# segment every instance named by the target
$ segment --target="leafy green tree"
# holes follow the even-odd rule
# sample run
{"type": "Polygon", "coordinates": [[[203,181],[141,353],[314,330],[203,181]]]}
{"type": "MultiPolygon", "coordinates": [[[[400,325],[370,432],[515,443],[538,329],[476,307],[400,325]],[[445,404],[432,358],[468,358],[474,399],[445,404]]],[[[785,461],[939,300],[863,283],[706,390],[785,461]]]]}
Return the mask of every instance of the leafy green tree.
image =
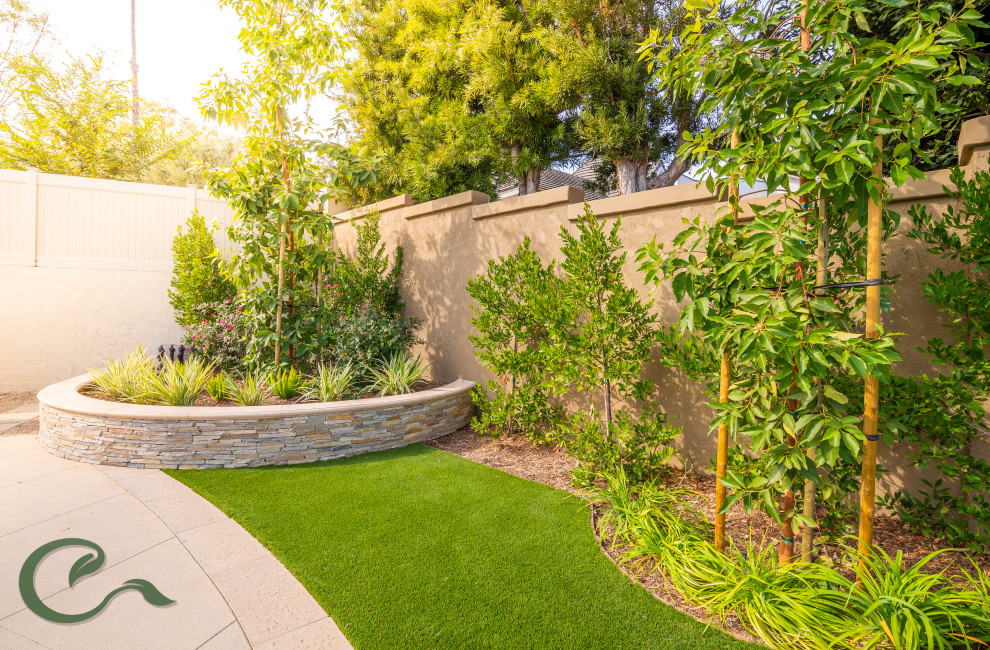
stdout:
{"type": "Polygon", "coordinates": [[[456,2],[447,7],[431,2],[411,2],[403,0],[359,0],[349,9],[345,25],[348,43],[355,56],[338,72],[339,87],[334,96],[345,110],[356,134],[354,150],[377,153],[388,162],[375,182],[354,189],[348,196],[350,204],[362,204],[404,193],[412,193],[420,202],[471,189],[494,195],[496,166],[486,134],[477,115],[465,105],[464,96],[467,80],[463,65],[456,53],[464,3],[456,2]]]}
{"type": "Polygon", "coordinates": [[[45,60],[48,49],[55,40],[52,22],[48,13],[35,10],[30,3],[23,0],[1,0],[0,5],[0,116],[15,101],[18,89],[23,84],[20,73],[25,62],[45,60]]]}
{"type": "Polygon", "coordinates": [[[446,3],[400,0],[364,0],[351,15],[349,34],[358,56],[342,73],[342,100],[358,130],[357,146],[383,152],[396,163],[387,171],[373,198],[405,190],[425,200],[472,188],[493,195],[496,176],[515,179],[521,195],[538,191],[541,170],[572,155],[572,117],[564,113],[563,99],[544,83],[547,68],[553,64],[538,39],[531,3],[500,0],[462,0],[446,3]]]}
{"type": "Polygon", "coordinates": [[[176,186],[185,186],[191,184],[205,186],[204,170],[231,166],[241,147],[241,138],[236,135],[222,133],[212,130],[205,130],[187,119],[178,119],[174,127],[178,138],[186,143],[176,155],[149,168],[142,174],[141,181],[147,183],[176,186]]]}
{"type": "MultiPolygon", "coordinates": [[[[955,83],[949,75],[938,84],[937,93],[941,102],[958,106],[961,110],[942,120],[942,129],[923,138],[921,150],[912,162],[920,169],[927,170],[951,167],[957,163],[958,136],[964,120],[983,115],[990,115],[990,65],[990,26],[976,24],[970,24],[961,29],[972,30],[973,40],[981,45],[970,45],[965,48],[968,62],[972,62],[973,74],[981,83],[972,85],[955,83]]],[[[870,3],[864,7],[862,25],[857,28],[862,35],[875,36],[894,44],[909,34],[913,24],[911,20],[904,20],[910,10],[938,11],[938,5],[944,5],[946,0],[922,0],[918,2],[878,2],[870,3]]],[[[983,0],[974,3],[974,8],[986,17],[990,8],[990,2],[983,0]]],[[[957,12],[966,4],[961,0],[950,0],[949,5],[957,12]]]]}
{"type": "Polygon", "coordinates": [[[468,292],[474,300],[472,324],[477,332],[469,336],[481,364],[494,373],[497,378],[477,387],[473,398],[481,413],[471,422],[474,431],[495,436],[521,434],[537,442],[554,438],[564,415],[561,405],[554,403],[548,377],[554,372],[548,361],[549,325],[561,311],[561,283],[555,272],[555,263],[545,266],[537,253],[531,249],[529,238],[525,238],[514,254],[488,262],[487,271],[468,281],[468,292]]]}
{"type": "Polygon", "coordinates": [[[990,434],[984,420],[986,413],[984,401],[990,392],[990,172],[979,172],[968,180],[958,167],[952,174],[953,187],[945,188],[951,201],[944,213],[937,215],[921,204],[910,209],[914,225],[910,235],[928,245],[930,252],[949,262],[946,269],[940,268],[930,273],[922,288],[927,300],[948,316],[947,330],[951,338],[932,337],[922,349],[942,371],[933,376],[921,375],[900,379],[900,393],[883,405],[885,410],[904,425],[900,439],[919,445],[912,459],[919,468],[934,466],[942,477],[958,482],[958,488],[944,484],[941,477],[916,493],[900,490],[887,503],[905,521],[926,534],[944,537],[951,543],[969,546],[974,551],[985,550],[990,544],[990,464],[974,455],[973,443],[990,434]]]}
{"type": "Polygon", "coordinates": [[[167,108],[153,104],[146,104],[136,128],[131,119],[131,104],[126,82],[104,79],[104,56],[96,56],[72,58],[63,70],[38,57],[22,60],[14,66],[20,81],[6,120],[0,123],[0,167],[20,169],[36,167],[47,173],[136,181],[150,168],[173,160],[186,144],[172,128],[173,116],[167,108]]]}
{"type": "Polygon", "coordinates": [[[661,93],[648,67],[640,59],[641,43],[651,35],[662,34],[672,59],[680,47],[680,33],[684,25],[685,12],[682,0],[587,2],[580,0],[533,3],[533,11],[548,28],[540,29],[539,42],[556,64],[547,68],[548,84],[555,93],[567,98],[577,113],[576,125],[580,151],[608,163],[599,167],[597,181],[593,184],[600,189],[617,189],[621,195],[672,185],[693,164],[689,157],[676,157],[685,133],[694,132],[705,126],[708,117],[698,106],[705,93],[661,93]]]}
{"type": "Polygon", "coordinates": [[[215,305],[228,302],[236,296],[237,290],[215,244],[214,235],[217,228],[215,223],[208,227],[203,216],[196,211],[187,219],[185,232],[180,225],[172,244],[173,276],[168,294],[176,317],[176,322],[184,327],[202,322],[211,312],[215,312],[215,305]]]}
{"type": "Polygon", "coordinates": [[[657,471],[672,454],[669,442],[676,434],[656,405],[652,381],[641,377],[656,337],[656,315],[651,312],[652,301],[644,303],[626,283],[622,269],[627,256],[619,236],[620,219],[606,232],[605,225],[586,204],[584,213],[577,223],[577,237],[561,227],[562,255],[558,313],[549,322],[549,366],[552,370],[546,379],[558,394],[574,391],[587,396],[595,406],[587,412],[575,413],[565,424],[561,441],[582,463],[578,481],[588,482],[605,470],[623,466],[631,477],[641,480],[649,473],[657,471]],[[618,397],[625,401],[624,405],[615,402],[618,397]]]}
{"type": "Polygon", "coordinates": [[[571,159],[574,152],[573,116],[566,113],[568,97],[565,93],[559,93],[546,81],[549,71],[561,63],[550,55],[539,38],[541,30],[548,28],[548,14],[539,11],[540,3],[474,0],[460,33],[460,50],[468,76],[464,102],[481,116],[481,126],[489,135],[499,171],[515,179],[519,196],[539,191],[541,172],[553,164],[571,159]]]}
{"type": "MultiPolygon", "coordinates": [[[[748,440],[758,471],[747,477],[729,475],[722,483],[734,489],[722,511],[741,498],[749,508],[759,506],[782,525],[781,559],[788,560],[792,519],[808,527],[815,524],[797,511],[794,490],[803,480],[819,481],[819,469],[859,461],[863,443],[857,411],[835,384],[844,376],[889,382],[891,363],[898,358],[890,335],[862,340],[854,309],[858,298],[835,301],[817,295],[810,270],[822,263],[832,280],[843,281],[843,270],[862,268],[861,261],[831,269],[812,244],[822,228],[853,229],[865,225],[867,204],[884,204],[887,186],[872,165],[879,161],[897,186],[922,173],[911,163],[922,148],[922,138],[941,129],[938,116],[954,109],[938,100],[937,86],[951,76],[960,86],[979,83],[963,73],[964,48],[972,42],[968,26],[980,22],[972,8],[910,12],[911,34],[895,44],[853,33],[867,2],[833,0],[806,4],[801,15],[791,6],[766,14],[758,3],[738,5],[727,17],[705,2],[690,3],[693,19],[680,48],[661,46],[654,67],[665,92],[707,97],[701,109],[717,106],[725,118],[715,127],[690,137],[682,149],[686,155],[705,153],[701,165],[711,190],[721,190],[729,179],[766,180],[770,190],[783,190],[784,198],[754,209],[755,219],[737,226],[729,214],[710,224],[695,222],[677,237],[669,253],[654,243],[639,253],[650,282],[670,278],[676,297],[688,302],[680,317],[681,330],[698,335],[713,351],[732,353],[732,380],[728,403],[713,403],[732,436],[748,440]],[[824,224],[812,198],[826,198],[836,219],[824,224]],[[806,27],[808,40],[777,33],[783,26],[806,27]],[[735,130],[741,144],[723,148],[735,130]],[[790,188],[789,176],[802,178],[800,188],[790,188]]],[[[890,443],[894,432],[888,428],[883,437],[890,443]]]]}
{"type": "Polygon", "coordinates": [[[327,89],[332,73],[327,62],[336,61],[343,50],[338,34],[324,15],[340,15],[344,8],[324,0],[286,0],[274,3],[257,0],[223,0],[222,5],[233,8],[245,24],[239,35],[242,50],[250,57],[238,79],[221,74],[206,84],[200,98],[204,117],[246,129],[243,148],[232,166],[207,172],[209,190],[232,205],[237,221],[229,234],[242,246],[233,261],[233,270],[245,294],[245,314],[248,329],[253,332],[249,354],[255,364],[280,366],[295,360],[319,360],[325,342],[321,338],[318,298],[311,294],[318,283],[306,272],[320,274],[331,256],[324,247],[302,244],[329,241],[332,222],[318,208],[328,199],[339,195],[340,188],[358,186],[374,178],[374,165],[353,155],[346,146],[311,137],[317,131],[301,106],[327,89]]]}

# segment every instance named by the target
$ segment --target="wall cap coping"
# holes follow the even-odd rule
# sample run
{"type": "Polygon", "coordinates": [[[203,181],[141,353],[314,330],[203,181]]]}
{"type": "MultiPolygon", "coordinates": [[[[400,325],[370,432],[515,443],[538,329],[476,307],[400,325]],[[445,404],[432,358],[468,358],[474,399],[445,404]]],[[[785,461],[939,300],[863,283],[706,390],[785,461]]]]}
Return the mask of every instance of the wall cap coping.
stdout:
{"type": "MultiPolygon", "coordinates": [[[[664,207],[710,201],[715,198],[704,186],[698,187],[692,184],[683,184],[601,199],[588,202],[596,216],[600,217],[634,213],[664,207]]],[[[584,212],[583,204],[569,206],[567,216],[569,221],[577,221],[584,212]]]]}
{"type": "Polygon", "coordinates": [[[403,208],[402,215],[407,220],[421,217],[466,206],[482,205],[490,202],[490,197],[486,194],[473,190],[467,191],[403,208]]]}
{"type": "Polygon", "coordinates": [[[483,205],[478,205],[474,208],[473,219],[478,220],[500,216],[522,211],[548,207],[553,205],[583,203],[585,195],[584,189],[568,186],[562,186],[526,195],[512,197],[483,205]]]}
{"type": "Polygon", "coordinates": [[[990,115],[977,118],[965,121],[962,126],[958,143],[959,156],[958,160],[959,166],[963,166],[968,165],[971,159],[973,151],[977,148],[983,146],[990,145],[990,115]]]}
{"type": "Polygon", "coordinates": [[[441,387],[404,395],[327,402],[245,407],[184,407],[130,404],[90,398],[78,391],[90,381],[90,375],[84,374],[46,387],[38,393],[39,402],[52,409],[84,415],[105,417],[117,419],[166,420],[191,420],[189,421],[286,418],[323,414],[346,413],[430,402],[472,390],[476,382],[460,379],[441,387]]]}
{"type": "Polygon", "coordinates": [[[376,210],[381,213],[404,208],[412,205],[416,202],[411,194],[401,194],[394,197],[356,208],[333,216],[335,220],[344,221],[355,221],[364,217],[376,210]]]}
{"type": "Polygon", "coordinates": [[[925,172],[926,179],[910,179],[898,188],[889,177],[885,179],[890,193],[889,203],[912,201],[929,198],[938,198],[946,195],[945,186],[954,186],[950,179],[951,169],[939,169],[925,172]]]}

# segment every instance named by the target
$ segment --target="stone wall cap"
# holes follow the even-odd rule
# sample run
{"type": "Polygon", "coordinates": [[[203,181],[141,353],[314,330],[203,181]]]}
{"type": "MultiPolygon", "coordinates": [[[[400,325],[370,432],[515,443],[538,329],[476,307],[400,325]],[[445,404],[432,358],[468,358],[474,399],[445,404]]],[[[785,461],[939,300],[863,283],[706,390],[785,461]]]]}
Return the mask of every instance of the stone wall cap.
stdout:
{"type": "Polygon", "coordinates": [[[473,190],[469,190],[460,193],[406,207],[402,212],[402,216],[408,220],[430,215],[467,206],[482,205],[490,202],[490,198],[487,194],[473,190]]]}
{"type": "Polygon", "coordinates": [[[401,194],[394,197],[356,208],[333,216],[336,221],[355,221],[362,218],[375,211],[382,213],[407,207],[412,205],[416,202],[411,194],[401,194]]]}
{"type": "Polygon", "coordinates": [[[984,146],[990,145],[990,115],[965,121],[961,128],[958,146],[959,154],[958,162],[960,166],[968,165],[972,156],[974,149],[984,146]]]}
{"type": "Polygon", "coordinates": [[[562,186],[525,195],[511,197],[494,202],[475,206],[473,213],[473,219],[479,220],[518,212],[543,208],[561,204],[571,204],[584,202],[585,193],[583,189],[570,186],[562,186]]]}
{"type": "Polygon", "coordinates": [[[312,402],[284,405],[271,405],[247,407],[185,407],[131,404],[90,398],[78,391],[90,381],[90,375],[84,374],[46,387],[38,393],[39,402],[53,409],[84,415],[154,420],[203,420],[264,419],[336,413],[345,413],[411,404],[428,403],[451,395],[471,391],[476,382],[460,379],[443,386],[411,394],[330,402],[312,402]]]}

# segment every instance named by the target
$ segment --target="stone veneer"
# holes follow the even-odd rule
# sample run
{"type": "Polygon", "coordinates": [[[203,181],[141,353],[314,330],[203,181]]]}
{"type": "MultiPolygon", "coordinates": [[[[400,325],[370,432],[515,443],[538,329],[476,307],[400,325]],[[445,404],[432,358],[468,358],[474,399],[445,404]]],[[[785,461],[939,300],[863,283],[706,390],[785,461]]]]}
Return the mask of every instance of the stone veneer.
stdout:
{"type": "Polygon", "coordinates": [[[132,467],[185,469],[215,467],[243,467],[303,463],[399,447],[449,434],[469,423],[474,411],[470,393],[475,382],[459,380],[446,386],[407,395],[326,403],[308,403],[279,406],[237,407],[179,407],[134,405],[88,398],[77,391],[89,380],[86,375],[46,387],[40,393],[40,438],[43,448],[58,456],[89,463],[132,467]]]}

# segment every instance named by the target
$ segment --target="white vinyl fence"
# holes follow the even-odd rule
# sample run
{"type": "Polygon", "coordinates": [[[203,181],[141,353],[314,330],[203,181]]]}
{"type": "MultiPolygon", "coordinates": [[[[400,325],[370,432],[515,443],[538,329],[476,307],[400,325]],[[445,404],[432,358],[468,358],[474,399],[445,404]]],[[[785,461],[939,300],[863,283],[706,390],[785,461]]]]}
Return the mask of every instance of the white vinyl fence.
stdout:
{"type": "Polygon", "coordinates": [[[171,267],[171,243],[179,225],[183,224],[193,209],[198,209],[206,218],[219,224],[218,242],[222,250],[233,248],[226,235],[226,226],[232,222],[232,213],[226,203],[210,197],[205,190],[47,174],[34,170],[22,171],[0,170],[0,265],[151,271],[169,271],[171,267]]]}
{"type": "Polygon", "coordinates": [[[45,174],[36,170],[20,171],[0,170],[0,347],[0,391],[35,390],[101,365],[108,358],[123,355],[139,343],[148,351],[179,342],[183,332],[175,323],[167,293],[171,279],[171,242],[194,208],[220,226],[216,237],[221,251],[233,248],[225,233],[233,215],[227,204],[212,198],[203,190],[45,174]]]}

